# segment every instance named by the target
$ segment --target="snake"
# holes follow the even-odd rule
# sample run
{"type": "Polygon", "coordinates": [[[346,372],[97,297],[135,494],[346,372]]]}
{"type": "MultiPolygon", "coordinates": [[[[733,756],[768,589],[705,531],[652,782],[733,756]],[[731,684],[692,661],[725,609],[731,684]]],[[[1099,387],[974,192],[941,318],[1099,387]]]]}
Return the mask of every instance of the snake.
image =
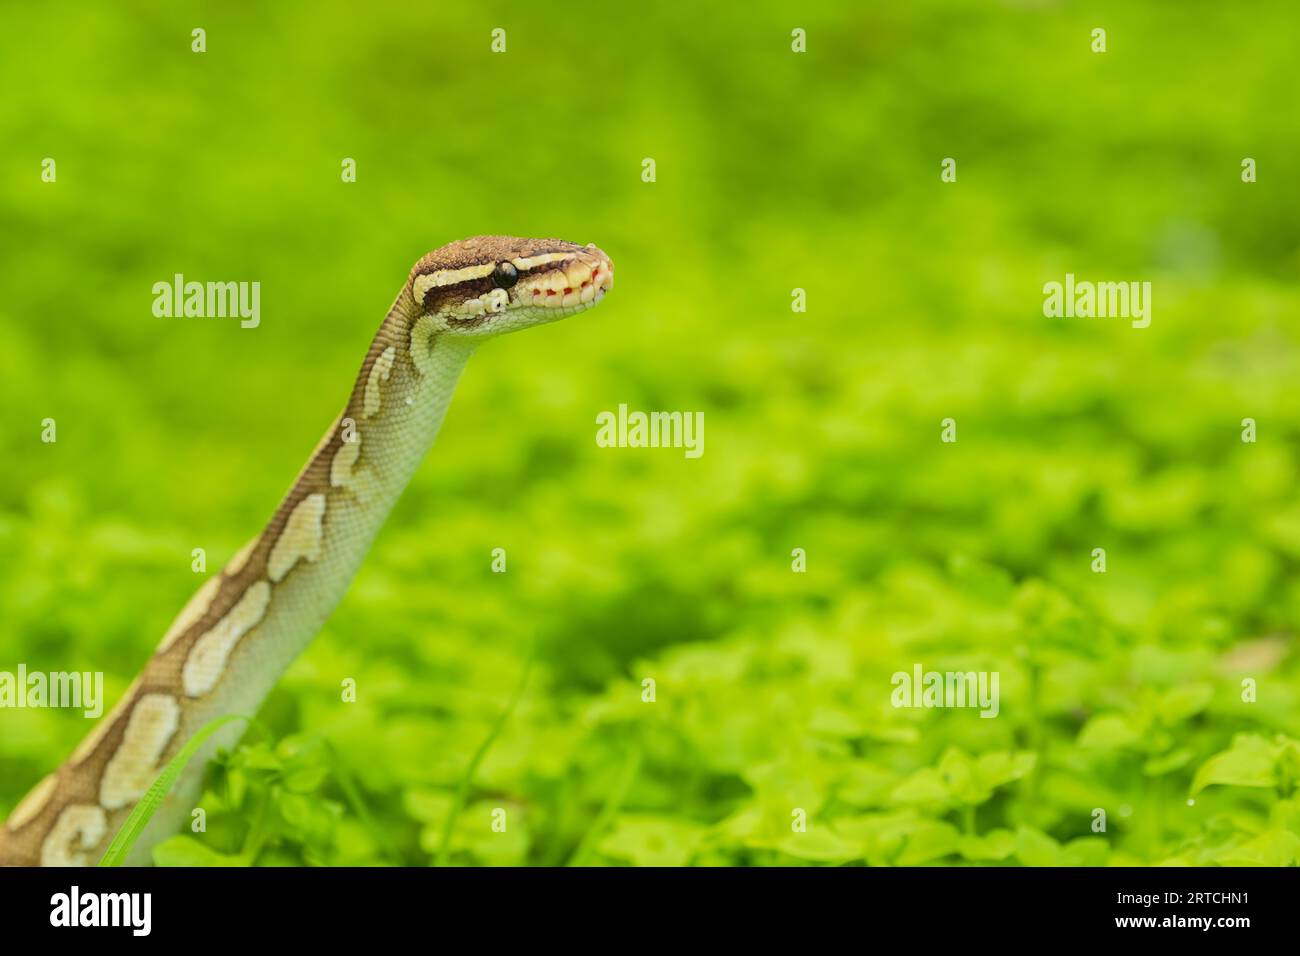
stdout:
{"type": "MultiPolygon", "coordinates": [[[[435,441],[462,372],[477,347],[488,338],[573,316],[598,304],[613,285],[613,262],[600,248],[553,239],[479,236],[446,244],[417,260],[370,344],[344,406],[316,446],[265,527],[197,589],[115,707],[102,718],[62,765],[42,779],[14,808],[0,831],[0,864],[20,866],[81,866],[97,864],[137,803],[176,754],[205,726],[228,715],[254,713],[292,661],[308,646],[344,594],[389,513],[435,441]]],[[[218,751],[238,743],[240,723],[229,720],[199,747],[131,849],[128,864],[147,865],[157,844],[178,831],[200,797],[206,764],[218,751]]]]}

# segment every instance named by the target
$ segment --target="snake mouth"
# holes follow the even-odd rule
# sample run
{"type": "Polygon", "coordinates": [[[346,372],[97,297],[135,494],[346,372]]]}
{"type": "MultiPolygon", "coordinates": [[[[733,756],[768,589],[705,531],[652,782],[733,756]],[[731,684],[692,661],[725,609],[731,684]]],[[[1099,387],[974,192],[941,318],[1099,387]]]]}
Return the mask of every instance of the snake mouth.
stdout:
{"type": "Polygon", "coordinates": [[[613,264],[605,254],[594,247],[589,248],[562,265],[532,279],[521,297],[522,304],[549,309],[570,308],[575,306],[596,304],[613,286],[613,264]]]}

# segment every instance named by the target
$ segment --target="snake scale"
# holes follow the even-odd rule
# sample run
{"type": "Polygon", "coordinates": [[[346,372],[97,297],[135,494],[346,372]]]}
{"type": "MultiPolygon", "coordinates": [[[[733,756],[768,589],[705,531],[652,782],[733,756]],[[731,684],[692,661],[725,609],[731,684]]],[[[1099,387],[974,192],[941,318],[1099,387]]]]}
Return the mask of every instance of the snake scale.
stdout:
{"type": "MultiPolygon", "coordinates": [[[[140,797],[175,753],[203,726],[221,715],[254,713],[291,661],[308,645],[342,596],[384,520],[436,438],[459,377],[476,347],[486,338],[563,318],[594,306],[612,286],[613,264],[601,249],[552,239],[482,236],[447,244],[418,259],[371,343],[343,410],[321,439],[263,531],[199,587],[115,709],[106,715],[60,767],[47,776],[14,808],[0,834],[0,865],[63,866],[95,864],[140,797]]],[[[199,797],[205,765],[217,748],[233,745],[240,732],[238,723],[223,726],[197,753],[132,850],[131,863],[148,863],[155,844],[178,830],[199,797]]]]}

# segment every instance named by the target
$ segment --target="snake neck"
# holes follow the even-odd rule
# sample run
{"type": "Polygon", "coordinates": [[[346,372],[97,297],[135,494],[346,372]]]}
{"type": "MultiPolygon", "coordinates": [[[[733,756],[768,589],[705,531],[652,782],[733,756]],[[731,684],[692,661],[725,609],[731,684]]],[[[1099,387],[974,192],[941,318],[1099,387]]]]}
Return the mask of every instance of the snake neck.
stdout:
{"type": "MultiPolygon", "coordinates": [[[[198,590],[114,711],[106,716],[60,768],[42,781],[15,809],[0,833],[0,864],[82,865],[96,862],[158,772],[199,729],[219,716],[255,713],[288,664],[310,643],[347,588],[392,507],[436,439],[456,385],[474,348],[468,341],[432,332],[404,287],[376,335],[343,410],[315,448],[265,529],[198,590]]],[[[205,765],[217,748],[234,745],[242,729],[237,721],[216,732],[194,756],[134,848],[131,863],[149,862],[153,845],[174,833],[197,807],[205,765]]]]}
{"type": "MultiPolygon", "coordinates": [[[[290,662],[308,645],[342,597],[391,510],[435,442],[460,377],[474,348],[451,336],[425,338],[403,310],[387,319],[375,338],[344,409],[323,436],[266,528],[255,540],[249,567],[238,569],[237,577],[250,579],[242,593],[264,586],[268,589],[265,614],[235,646],[212,694],[213,711],[252,713],[290,662]]],[[[196,685],[201,686],[210,673],[202,659],[190,658],[196,685]]]]}

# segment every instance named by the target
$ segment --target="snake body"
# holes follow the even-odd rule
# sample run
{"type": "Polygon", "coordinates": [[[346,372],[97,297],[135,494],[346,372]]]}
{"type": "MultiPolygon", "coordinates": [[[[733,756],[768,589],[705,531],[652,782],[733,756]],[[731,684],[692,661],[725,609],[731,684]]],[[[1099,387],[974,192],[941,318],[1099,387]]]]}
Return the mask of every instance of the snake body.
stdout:
{"type": "MultiPolygon", "coordinates": [[[[175,753],[204,725],[225,714],[253,714],[292,660],[306,647],[339,601],[390,510],[436,438],[461,372],[477,345],[491,336],[563,318],[595,305],[612,285],[613,263],[599,248],[560,241],[484,236],[451,243],[425,255],[415,264],[371,343],[342,412],[325,433],[263,531],[197,590],[115,709],[102,719],[63,765],[47,776],[16,806],[0,833],[0,865],[94,865],[141,796],[175,753]]],[[[234,722],[213,735],[193,759],[133,849],[131,863],[148,863],[153,846],[187,821],[200,791],[205,764],[217,748],[235,743],[241,728],[234,722]]]]}

